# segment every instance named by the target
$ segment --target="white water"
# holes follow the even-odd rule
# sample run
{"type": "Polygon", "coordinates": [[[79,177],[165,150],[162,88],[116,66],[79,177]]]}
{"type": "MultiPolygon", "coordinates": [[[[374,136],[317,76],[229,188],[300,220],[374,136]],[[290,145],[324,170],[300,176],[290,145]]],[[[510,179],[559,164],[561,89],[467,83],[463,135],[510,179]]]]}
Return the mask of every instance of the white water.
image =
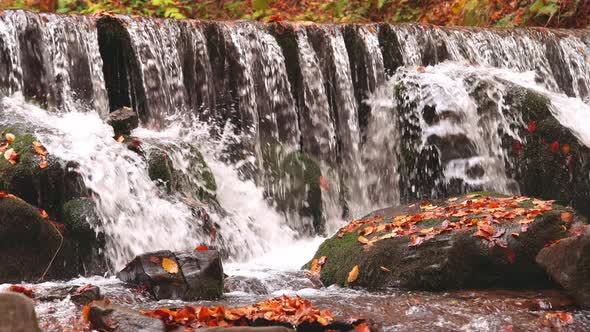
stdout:
{"type": "MultiPolygon", "coordinates": [[[[100,229],[107,235],[108,242],[106,255],[116,268],[120,268],[134,256],[142,253],[161,249],[180,250],[190,249],[202,243],[211,244],[211,239],[201,231],[199,221],[193,216],[189,205],[176,196],[163,196],[148,176],[146,162],[139,156],[114,140],[112,128],[103,122],[96,113],[88,112],[50,113],[26,102],[19,96],[5,97],[2,101],[6,118],[12,121],[30,123],[40,128],[36,133],[52,154],[65,160],[73,160],[80,164],[79,170],[87,187],[94,192],[99,214],[103,224],[100,229]]],[[[182,130],[173,127],[163,132],[155,132],[144,128],[136,131],[137,136],[146,142],[151,138],[157,138],[161,142],[179,144],[184,141],[201,147],[210,144],[203,152],[213,171],[218,185],[218,198],[223,210],[208,210],[214,222],[219,223],[223,240],[221,244],[231,255],[231,259],[240,260],[261,255],[275,246],[293,241],[295,233],[284,224],[283,218],[266,204],[261,191],[253,182],[240,180],[234,167],[215,160],[215,142],[208,143],[199,137],[199,133],[207,133],[205,129],[192,131],[185,136],[182,130]]],[[[182,167],[182,153],[175,150],[172,160],[182,167]]]]}

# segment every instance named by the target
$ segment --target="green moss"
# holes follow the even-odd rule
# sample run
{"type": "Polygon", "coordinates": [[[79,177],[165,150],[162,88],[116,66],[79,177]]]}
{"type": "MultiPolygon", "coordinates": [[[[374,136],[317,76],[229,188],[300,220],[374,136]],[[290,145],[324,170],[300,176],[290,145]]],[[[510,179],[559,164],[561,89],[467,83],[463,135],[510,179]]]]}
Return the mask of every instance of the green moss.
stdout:
{"type": "MultiPolygon", "coordinates": [[[[335,236],[325,241],[319,248],[313,258],[328,257],[321,270],[320,280],[326,285],[335,284],[346,286],[375,288],[388,287],[400,287],[413,289],[434,290],[481,287],[532,287],[546,285],[550,283],[545,273],[535,264],[535,257],[545,244],[568,235],[568,229],[572,223],[564,223],[560,218],[562,212],[572,210],[559,205],[554,205],[554,210],[544,214],[529,225],[529,230],[523,233],[518,220],[506,221],[499,225],[493,225],[496,231],[506,231],[498,238],[507,243],[508,251],[498,245],[490,248],[488,241],[473,236],[478,227],[465,228],[461,230],[439,234],[417,246],[410,246],[410,236],[404,236],[381,240],[368,247],[358,241],[358,231],[368,225],[351,232],[344,233],[342,237],[335,236]],[[355,265],[359,266],[359,278],[350,285],[346,281],[349,273],[355,265]],[[519,238],[511,235],[512,231],[520,233],[519,238]],[[382,267],[388,268],[391,272],[383,271],[382,267]],[[514,257],[510,257],[510,252],[514,253],[514,257]]],[[[419,208],[413,204],[396,210],[399,214],[392,214],[381,223],[388,223],[397,215],[419,212],[419,208]]],[[[415,224],[419,229],[439,227],[443,219],[433,218],[415,224]]],[[[449,201],[441,199],[433,201],[433,205],[443,206],[449,201]]],[[[483,196],[506,197],[500,194],[479,192],[483,196]]],[[[576,216],[576,221],[582,221],[586,219],[576,216]]],[[[311,261],[303,267],[310,269],[311,261]]],[[[459,203],[468,197],[460,196],[459,203]]],[[[531,204],[531,200],[522,203],[531,204]]]]}
{"type": "Polygon", "coordinates": [[[91,240],[96,238],[96,234],[94,228],[100,224],[100,220],[96,212],[96,204],[91,199],[85,198],[80,198],[69,201],[65,203],[63,208],[64,212],[62,220],[66,227],[67,231],[75,237],[80,237],[91,240]]]}

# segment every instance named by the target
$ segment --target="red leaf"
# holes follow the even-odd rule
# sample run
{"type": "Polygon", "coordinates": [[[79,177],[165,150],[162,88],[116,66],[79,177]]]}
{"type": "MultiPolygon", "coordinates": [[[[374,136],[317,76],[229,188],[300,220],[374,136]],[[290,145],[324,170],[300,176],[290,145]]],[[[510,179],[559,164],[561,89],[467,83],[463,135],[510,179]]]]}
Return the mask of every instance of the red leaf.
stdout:
{"type": "Polygon", "coordinates": [[[569,153],[571,149],[570,150],[570,145],[568,144],[563,144],[562,148],[562,152],[565,154],[569,154],[569,153]]]}
{"type": "Polygon", "coordinates": [[[522,143],[521,143],[517,141],[515,141],[513,145],[514,145],[514,149],[516,153],[516,154],[520,155],[522,151],[522,143]]]}
{"type": "Polygon", "coordinates": [[[205,251],[209,250],[209,247],[205,245],[202,245],[198,246],[194,249],[197,251],[205,251]]]}
{"type": "Polygon", "coordinates": [[[20,293],[30,298],[34,298],[34,292],[30,289],[27,288],[23,286],[17,285],[11,285],[8,289],[8,291],[13,292],[20,293]]]}
{"type": "Polygon", "coordinates": [[[536,131],[536,122],[532,120],[528,122],[528,131],[531,135],[532,134],[536,131]]]}
{"type": "Polygon", "coordinates": [[[553,153],[557,153],[559,151],[560,145],[558,141],[553,141],[555,142],[551,143],[550,147],[550,151],[553,153]]]}

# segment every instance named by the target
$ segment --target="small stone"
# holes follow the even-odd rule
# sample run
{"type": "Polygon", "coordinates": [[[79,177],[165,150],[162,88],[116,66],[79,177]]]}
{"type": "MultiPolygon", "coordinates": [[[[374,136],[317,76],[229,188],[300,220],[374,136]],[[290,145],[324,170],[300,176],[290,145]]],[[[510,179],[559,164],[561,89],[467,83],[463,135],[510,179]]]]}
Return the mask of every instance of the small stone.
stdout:
{"type": "Polygon", "coordinates": [[[123,107],[110,113],[109,116],[108,122],[113,128],[115,133],[115,137],[123,135],[130,135],[131,131],[139,126],[139,117],[131,108],[127,107],[123,107]]]}

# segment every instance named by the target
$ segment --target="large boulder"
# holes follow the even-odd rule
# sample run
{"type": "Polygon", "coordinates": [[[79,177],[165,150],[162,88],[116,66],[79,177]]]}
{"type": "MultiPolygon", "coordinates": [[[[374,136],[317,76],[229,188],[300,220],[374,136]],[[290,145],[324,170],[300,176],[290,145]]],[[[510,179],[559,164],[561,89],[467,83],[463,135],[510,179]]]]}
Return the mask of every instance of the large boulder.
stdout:
{"type": "Polygon", "coordinates": [[[190,252],[184,252],[174,253],[167,250],[139,255],[117,274],[118,278],[127,283],[145,288],[156,300],[167,299],[182,299],[188,301],[219,298],[223,291],[223,269],[219,252],[215,250],[197,250],[190,252]]]}
{"type": "Polygon", "coordinates": [[[590,228],[586,227],[581,227],[577,230],[575,230],[571,236],[555,243],[541,250],[536,259],[538,263],[546,269],[550,276],[562,286],[576,301],[580,305],[584,307],[590,307],[590,228]]]}
{"type": "Polygon", "coordinates": [[[22,200],[5,192],[0,192],[0,283],[27,281],[36,281],[44,275],[61,247],[63,238],[57,228],[41,215],[40,211],[22,200]]]}
{"type": "Polygon", "coordinates": [[[34,307],[34,302],[26,296],[18,293],[9,292],[7,293],[0,293],[0,332],[39,332],[41,331],[38,324],[34,307]]]}
{"type": "Polygon", "coordinates": [[[306,267],[319,274],[321,281],[326,285],[334,284],[375,288],[392,286],[413,289],[433,290],[500,287],[530,287],[551,285],[551,281],[543,269],[535,263],[535,257],[547,244],[568,236],[568,230],[574,222],[586,222],[571,209],[540,200],[520,196],[510,197],[488,193],[477,193],[469,195],[379,210],[360,220],[352,222],[341,229],[339,233],[322,244],[312,260],[306,267]]]}

